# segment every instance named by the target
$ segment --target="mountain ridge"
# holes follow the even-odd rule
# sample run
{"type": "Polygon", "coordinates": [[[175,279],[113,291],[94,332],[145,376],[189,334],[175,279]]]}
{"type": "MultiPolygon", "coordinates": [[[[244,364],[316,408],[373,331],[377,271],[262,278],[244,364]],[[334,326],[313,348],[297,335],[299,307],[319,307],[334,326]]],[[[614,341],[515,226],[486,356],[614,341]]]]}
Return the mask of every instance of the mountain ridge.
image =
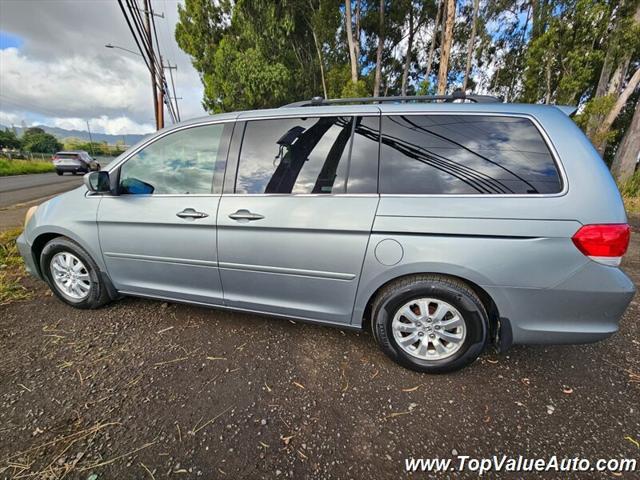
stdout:
{"type": "MultiPolygon", "coordinates": [[[[116,135],[93,132],[91,132],[91,139],[95,142],[106,142],[110,145],[114,145],[118,142],[124,141],[125,145],[129,146],[136,143],[147,135],[135,134],[116,135]]],[[[80,130],[72,130],[56,127],[52,127],[44,125],[34,125],[34,127],[42,128],[45,132],[55,136],[59,140],[63,140],[67,138],[78,138],[86,141],[90,141],[89,131],[80,130]]],[[[15,126],[13,128],[18,136],[22,134],[23,127],[15,126]]],[[[0,130],[11,129],[12,128],[0,124],[0,130]]]]}

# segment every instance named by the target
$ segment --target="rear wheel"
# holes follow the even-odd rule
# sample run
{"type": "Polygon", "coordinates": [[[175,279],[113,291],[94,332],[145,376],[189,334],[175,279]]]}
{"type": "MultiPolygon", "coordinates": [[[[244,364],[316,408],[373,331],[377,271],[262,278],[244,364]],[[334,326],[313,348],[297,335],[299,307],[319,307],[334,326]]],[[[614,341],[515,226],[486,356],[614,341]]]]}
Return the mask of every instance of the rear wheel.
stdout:
{"type": "Polygon", "coordinates": [[[87,309],[97,308],[109,302],[110,298],[106,287],[99,273],[99,269],[88,253],[76,243],[64,237],[58,237],[46,244],[40,256],[41,271],[54,294],[64,302],[76,308],[87,309]]]}
{"type": "Polygon", "coordinates": [[[420,372],[439,373],[455,371],[473,362],[485,347],[488,335],[488,319],[486,311],[481,301],[472,289],[462,281],[441,275],[415,275],[395,281],[382,289],[374,302],[372,310],[372,325],[374,336],[380,347],[388,356],[401,365],[420,372]]]}
{"type": "Polygon", "coordinates": [[[56,174],[59,176],[62,176],[63,174],[63,172],[58,170],[56,170],[56,174]]]}

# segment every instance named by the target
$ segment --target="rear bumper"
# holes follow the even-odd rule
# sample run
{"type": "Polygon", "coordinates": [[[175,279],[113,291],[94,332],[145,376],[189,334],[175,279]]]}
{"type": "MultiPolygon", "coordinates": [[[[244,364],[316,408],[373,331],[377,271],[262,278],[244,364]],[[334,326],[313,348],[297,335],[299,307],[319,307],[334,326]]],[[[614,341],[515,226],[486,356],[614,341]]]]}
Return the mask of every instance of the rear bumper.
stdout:
{"type": "Polygon", "coordinates": [[[509,319],[512,340],[513,344],[566,344],[589,343],[601,340],[617,332],[620,320],[635,293],[635,287],[632,281],[619,269],[598,264],[591,261],[557,286],[546,289],[491,287],[486,289],[496,303],[501,316],[509,319]]]}
{"type": "Polygon", "coordinates": [[[24,261],[27,272],[33,275],[38,278],[42,279],[38,268],[37,267],[36,259],[34,258],[31,247],[27,242],[24,236],[24,232],[17,238],[16,243],[19,251],[24,261]]]}
{"type": "Polygon", "coordinates": [[[55,165],[55,167],[56,171],[63,172],[86,172],[90,171],[88,166],[79,165],[75,166],[69,165],[55,165]]]}

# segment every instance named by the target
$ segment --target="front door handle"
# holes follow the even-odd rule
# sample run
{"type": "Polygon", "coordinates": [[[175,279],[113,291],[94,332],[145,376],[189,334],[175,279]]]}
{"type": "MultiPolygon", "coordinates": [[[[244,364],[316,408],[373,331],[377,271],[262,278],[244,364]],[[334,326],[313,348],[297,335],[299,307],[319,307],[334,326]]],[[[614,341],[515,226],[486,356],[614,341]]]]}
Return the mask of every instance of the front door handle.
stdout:
{"type": "Polygon", "coordinates": [[[241,209],[227,216],[233,220],[242,221],[251,221],[260,220],[265,218],[264,216],[259,214],[253,213],[245,209],[241,209]]]}
{"type": "Polygon", "coordinates": [[[199,212],[192,208],[186,208],[182,211],[177,213],[176,215],[181,218],[185,218],[198,219],[205,218],[209,216],[208,214],[203,212],[199,212]]]}

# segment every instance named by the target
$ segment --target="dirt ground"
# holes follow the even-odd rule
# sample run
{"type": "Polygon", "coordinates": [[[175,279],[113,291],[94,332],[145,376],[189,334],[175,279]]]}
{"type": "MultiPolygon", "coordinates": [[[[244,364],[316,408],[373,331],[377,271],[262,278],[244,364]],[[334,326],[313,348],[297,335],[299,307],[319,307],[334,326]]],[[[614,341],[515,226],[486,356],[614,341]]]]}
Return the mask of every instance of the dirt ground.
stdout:
{"type": "MultiPolygon", "coordinates": [[[[515,347],[505,354],[485,353],[477,362],[459,373],[432,377],[408,371],[392,363],[376,347],[370,334],[139,299],[125,299],[97,311],[79,311],[66,306],[50,295],[43,284],[27,278],[25,284],[33,293],[33,299],[0,307],[0,478],[156,479],[165,478],[250,479],[256,478],[393,479],[406,477],[403,460],[408,457],[489,456],[502,453],[532,457],[640,458],[640,301],[636,295],[616,336],[597,344],[577,346],[515,347]]],[[[636,218],[631,246],[623,267],[640,285],[640,229],[636,218]]],[[[584,478],[619,478],[618,474],[587,474],[584,478]]],[[[544,478],[575,478],[576,474],[552,474],[544,478]]],[[[444,478],[421,473],[411,478],[444,478]]]]}

